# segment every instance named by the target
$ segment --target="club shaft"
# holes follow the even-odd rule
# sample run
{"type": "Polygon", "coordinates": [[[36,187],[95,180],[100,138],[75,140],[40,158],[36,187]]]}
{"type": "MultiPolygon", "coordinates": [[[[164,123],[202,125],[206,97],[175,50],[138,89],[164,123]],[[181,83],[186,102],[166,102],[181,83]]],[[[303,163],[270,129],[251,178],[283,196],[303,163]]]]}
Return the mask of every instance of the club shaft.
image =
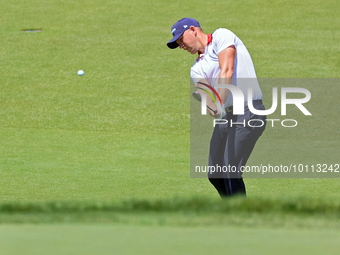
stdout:
{"type": "MultiPolygon", "coordinates": [[[[197,92],[195,92],[192,94],[194,98],[200,102],[201,102],[201,97],[199,93],[197,92]]],[[[207,105],[208,110],[209,109],[216,114],[217,112],[217,111],[212,109],[212,108],[207,105]]]]}
{"type": "Polygon", "coordinates": [[[207,105],[207,108],[214,112],[216,114],[218,112],[207,105]]]}

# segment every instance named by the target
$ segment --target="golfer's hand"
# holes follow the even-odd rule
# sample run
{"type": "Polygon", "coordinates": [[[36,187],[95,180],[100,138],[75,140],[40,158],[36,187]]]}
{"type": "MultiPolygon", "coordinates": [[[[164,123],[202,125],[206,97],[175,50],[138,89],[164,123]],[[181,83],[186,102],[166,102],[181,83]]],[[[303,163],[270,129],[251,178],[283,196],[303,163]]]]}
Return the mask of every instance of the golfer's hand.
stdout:
{"type": "Polygon", "coordinates": [[[213,118],[214,117],[217,119],[222,119],[225,115],[226,117],[226,113],[225,108],[219,105],[217,105],[217,112],[218,113],[214,114],[213,118]]]}

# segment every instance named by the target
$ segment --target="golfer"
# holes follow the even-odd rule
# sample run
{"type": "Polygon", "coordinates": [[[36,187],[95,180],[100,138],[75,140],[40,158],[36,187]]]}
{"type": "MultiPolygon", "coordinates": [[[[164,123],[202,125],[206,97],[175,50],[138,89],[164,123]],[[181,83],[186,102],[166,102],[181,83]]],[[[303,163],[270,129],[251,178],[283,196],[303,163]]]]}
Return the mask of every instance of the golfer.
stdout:
{"type": "Polygon", "coordinates": [[[201,96],[206,96],[207,105],[216,112],[207,109],[212,117],[219,119],[225,123],[216,125],[210,142],[209,165],[230,170],[221,172],[209,172],[208,176],[210,181],[219,193],[221,197],[225,197],[239,194],[246,195],[246,190],[242,176],[242,168],[246,163],[258,139],[261,135],[265,128],[266,117],[261,115],[254,115],[248,108],[248,89],[251,88],[252,97],[252,104],[255,109],[260,110],[265,109],[262,103],[262,92],[258,83],[254,66],[249,53],[242,41],[232,32],[228,29],[222,28],[217,29],[213,34],[207,34],[203,32],[198,21],[191,18],[183,18],[175,23],[171,30],[173,37],[167,44],[170,49],[174,49],[178,47],[198,56],[190,72],[191,78],[201,96]],[[226,84],[238,87],[243,92],[244,98],[244,115],[239,115],[233,114],[233,94],[229,89],[225,88],[214,89],[217,84],[226,84]],[[223,105],[222,107],[217,107],[211,97],[205,94],[209,93],[214,94],[214,90],[217,91],[223,105]]]}

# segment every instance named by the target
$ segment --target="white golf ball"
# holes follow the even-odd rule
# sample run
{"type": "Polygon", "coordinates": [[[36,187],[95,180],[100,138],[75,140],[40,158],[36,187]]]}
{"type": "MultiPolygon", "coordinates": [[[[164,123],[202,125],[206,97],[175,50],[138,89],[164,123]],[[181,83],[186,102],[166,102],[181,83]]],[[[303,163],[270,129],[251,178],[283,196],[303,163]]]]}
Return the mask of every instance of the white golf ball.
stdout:
{"type": "Polygon", "coordinates": [[[82,70],[80,70],[76,73],[80,76],[84,75],[84,71],[82,70]]]}

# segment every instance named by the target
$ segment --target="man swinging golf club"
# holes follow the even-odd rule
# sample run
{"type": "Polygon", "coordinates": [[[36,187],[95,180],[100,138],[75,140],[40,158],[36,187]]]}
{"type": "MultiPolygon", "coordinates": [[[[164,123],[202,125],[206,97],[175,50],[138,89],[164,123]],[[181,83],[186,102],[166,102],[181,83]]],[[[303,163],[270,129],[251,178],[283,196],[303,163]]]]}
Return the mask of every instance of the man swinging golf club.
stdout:
{"type": "Polygon", "coordinates": [[[209,172],[208,176],[210,181],[222,197],[230,196],[238,194],[247,194],[242,176],[241,167],[245,165],[258,139],[261,135],[265,128],[265,124],[261,126],[253,127],[261,123],[253,123],[249,127],[248,122],[252,119],[259,119],[265,123],[266,116],[255,116],[247,107],[248,87],[251,86],[252,92],[252,103],[255,109],[260,110],[265,110],[262,101],[262,92],[258,83],[254,66],[249,53],[242,41],[231,31],[221,27],[211,34],[207,34],[203,32],[198,21],[191,18],[183,18],[175,23],[171,29],[173,37],[167,44],[170,49],[174,49],[178,47],[194,54],[198,53],[198,57],[191,69],[190,75],[197,89],[201,96],[206,96],[208,111],[211,116],[215,118],[222,118],[229,121],[225,124],[221,125],[216,125],[211,138],[209,157],[209,166],[218,166],[236,169],[236,171],[218,172],[209,172]],[[225,88],[219,88],[217,91],[223,105],[223,107],[216,107],[212,98],[206,95],[207,93],[214,94],[213,91],[217,84],[230,84],[241,89],[244,95],[244,115],[234,115],[232,111],[233,103],[233,97],[229,90],[225,88]],[[230,123],[240,123],[235,125],[230,125],[230,123]]]}

